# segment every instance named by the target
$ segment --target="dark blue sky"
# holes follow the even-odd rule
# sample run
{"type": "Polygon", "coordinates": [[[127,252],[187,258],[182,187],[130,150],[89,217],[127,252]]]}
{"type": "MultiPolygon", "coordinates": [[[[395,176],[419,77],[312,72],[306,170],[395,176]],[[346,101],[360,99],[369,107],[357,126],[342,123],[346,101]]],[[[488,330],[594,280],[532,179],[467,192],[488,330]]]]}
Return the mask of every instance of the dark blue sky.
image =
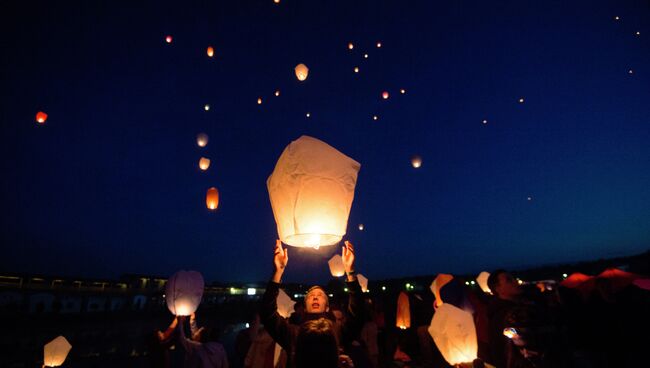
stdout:
{"type": "MultiPolygon", "coordinates": [[[[0,4],[1,62],[0,156],[2,212],[0,270],[108,277],[128,272],[168,275],[181,268],[199,270],[208,281],[258,281],[269,277],[276,230],[265,183],[285,145],[304,134],[322,139],[362,164],[346,237],[357,245],[359,271],[371,279],[442,272],[466,273],[632,254],[650,249],[650,9],[647,1],[281,1],[134,2],[128,1],[11,1],[0,4]],[[213,185],[219,189],[222,200],[216,213],[205,209],[205,191],[213,185]],[[299,62],[311,68],[307,81],[298,83],[292,71],[299,62]],[[201,173],[196,164],[202,155],[212,159],[210,170],[201,173]],[[195,145],[195,136],[202,131],[211,137],[203,150],[195,145]],[[37,125],[33,118],[39,109],[50,114],[45,125],[37,125]],[[414,170],[408,161],[415,153],[423,157],[423,167],[414,170]],[[215,58],[205,56],[208,44],[215,48],[215,58]],[[384,89],[392,94],[385,102],[380,96],[384,89]]],[[[324,281],[328,274],[326,260],[335,249],[292,250],[286,279],[324,281]]]]}

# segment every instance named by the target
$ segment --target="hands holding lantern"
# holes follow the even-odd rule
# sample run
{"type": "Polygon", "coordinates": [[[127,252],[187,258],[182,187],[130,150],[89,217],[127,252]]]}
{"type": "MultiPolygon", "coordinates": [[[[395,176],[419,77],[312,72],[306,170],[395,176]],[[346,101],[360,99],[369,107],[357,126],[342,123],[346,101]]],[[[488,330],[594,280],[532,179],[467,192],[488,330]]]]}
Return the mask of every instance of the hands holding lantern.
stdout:
{"type": "MultiPolygon", "coordinates": [[[[284,271],[288,263],[288,248],[283,248],[282,244],[280,240],[276,240],[276,246],[275,244],[273,263],[274,261],[274,272],[272,278],[272,282],[280,283],[284,271]]],[[[349,281],[356,281],[356,276],[354,266],[355,257],[354,250],[354,246],[349,241],[345,241],[342,250],[341,256],[348,282],[349,281]]]]}

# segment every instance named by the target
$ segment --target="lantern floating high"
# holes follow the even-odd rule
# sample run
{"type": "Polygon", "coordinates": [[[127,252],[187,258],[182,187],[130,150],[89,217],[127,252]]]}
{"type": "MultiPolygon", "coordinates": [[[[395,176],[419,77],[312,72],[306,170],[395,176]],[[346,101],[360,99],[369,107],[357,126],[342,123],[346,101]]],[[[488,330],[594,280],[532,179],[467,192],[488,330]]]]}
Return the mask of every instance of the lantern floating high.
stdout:
{"type": "Polygon", "coordinates": [[[56,367],[61,366],[64,362],[68,354],[72,347],[65,337],[59,336],[48,343],[44,347],[44,366],[49,367],[56,367]]]}
{"type": "Polygon", "coordinates": [[[296,66],[294,70],[295,70],[295,74],[298,80],[300,81],[304,81],[308,78],[309,69],[306,65],[301,63],[296,66]]]}
{"type": "Polygon", "coordinates": [[[478,350],[476,330],[472,314],[456,307],[450,304],[444,304],[436,310],[429,327],[428,331],[442,355],[449,364],[455,366],[464,363],[471,363],[476,359],[478,350]]]}
{"type": "Polygon", "coordinates": [[[217,189],[218,188],[212,187],[208,189],[206,196],[206,205],[208,209],[212,210],[216,210],[218,206],[219,202],[219,193],[217,189]]]}
{"type": "Polygon", "coordinates": [[[198,147],[203,147],[207,146],[209,138],[207,134],[203,133],[199,133],[201,134],[198,134],[196,139],[198,147]]]}
{"type": "Polygon", "coordinates": [[[348,45],[348,49],[351,50],[355,49],[354,48],[353,42],[352,44],[351,41],[348,45]]]}
{"type": "Polygon", "coordinates": [[[397,303],[396,322],[396,326],[401,329],[405,329],[409,328],[411,324],[410,309],[410,305],[409,301],[408,296],[405,292],[400,292],[397,303]]]}
{"type": "Polygon", "coordinates": [[[211,110],[210,109],[210,105],[209,104],[205,104],[204,106],[204,110],[207,111],[211,110]]]}
{"type": "Polygon", "coordinates": [[[332,276],[337,277],[343,276],[345,273],[344,266],[343,264],[341,255],[337,254],[336,254],[328,261],[328,265],[332,276]]]}
{"type": "Polygon", "coordinates": [[[165,290],[165,297],[167,306],[171,313],[177,316],[188,316],[196,311],[201,301],[204,289],[204,281],[202,275],[196,271],[190,271],[180,270],[171,276],[167,282],[165,290]]]}
{"type": "Polygon", "coordinates": [[[381,42],[377,42],[376,46],[377,48],[381,48],[382,46],[381,42]]]}
{"type": "Polygon", "coordinates": [[[308,136],[303,136],[288,145],[280,156],[274,170],[267,180],[267,186],[280,240],[286,244],[298,247],[317,247],[337,244],[346,233],[348,217],[354,196],[354,191],[360,164],[322,141],[308,136]]]}
{"type": "Polygon", "coordinates": [[[201,157],[199,161],[199,167],[202,171],[206,171],[209,167],[211,162],[209,158],[203,157],[201,157]]]}
{"type": "Polygon", "coordinates": [[[274,94],[276,97],[280,96],[280,91],[278,90],[276,90],[274,94]]]}
{"type": "Polygon", "coordinates": [[[44,124],[47,119],[48,115],[47,113],[40,111],[36,114],[36,119],[37,123],[42,124],[44,124]]]}
{"type": "Polygon", "coordinates": [[[168,44],[172,43],[173,37],[171,35],[167,35],[165,39],[166,43],[168,43],[168,44]]]}
{"type": "Polygon", "coordinates": [[[413,168],[420,168],[422,164],[422,159],[420,156],[416,155],[414,155],[411,159],[411,164],[413,168]]]}
{"type": "Polygon", "coordinates": [[[262,99],[260,96],[257,100],[257,104],[260,105],[262,104],[262,99]]]}
{"type": "Polygon", "coordinates": [[[386,100],[387,99],[389,98],[389,92],[387,91],[383,91],[382,94],[382,98],[386,100]]]}
{"type": "Polygon", "coordinates": [[[213,57],[214,55],[214,50],[212,46],[208,46],[206,52],[208,57],[213,57]]]}
{"type": "Polygon", "coordinates": [[[354,67],[354,71],[355,73],[359,73],[359,69],[360,71],[359,67],[354,67]]]}
{"type": "Polygon", "coordinates": [[[359,230],[362,231],[364,230],[364,224],[359,224],[358,227],[359,230]]]}
{"type": "Polygon", "coordinates": [[[491,274],[485,271],[483,271],[477,276],[476,280],[480,287],[482,291],[488,294],[491,294],[491,291],[487,283],[487,281],[490,275],[491,274]]]}
{"type": "Polygon", "coordinates": [[[407,93],[406,92],[406,90],[404,89],[400,89],[400,93],[403,94],[407,93]]]}

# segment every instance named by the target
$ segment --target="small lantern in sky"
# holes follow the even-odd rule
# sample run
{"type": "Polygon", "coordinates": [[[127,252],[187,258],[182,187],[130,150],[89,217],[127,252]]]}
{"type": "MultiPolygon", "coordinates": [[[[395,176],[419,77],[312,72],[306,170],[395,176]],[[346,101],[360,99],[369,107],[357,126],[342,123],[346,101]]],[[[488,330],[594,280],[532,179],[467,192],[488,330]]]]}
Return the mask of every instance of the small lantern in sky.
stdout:
{"type": "Polygon", "coordinates": [[[366,54],[368,53],[364,54],[364,58],[368,59],[366,58],[368,58],[368,54],[366,54]]]}
{"type": "Polygon", "coordinates": [[[406,92],[406,90],[404,89],[400,89],[400,93],[403,94],[407,93],[406,92]]]}
{"type": "Polygon", "coordinates": [[[485,271],[483,271],[477,276],[476,280],[480,287],[482,291],[488,294],[491,294],[491,291],[487,283],[487,281],[490,275],[491,274],[485,271]]]}
{"type": "Polygon", "coordinates": [[[389,98],[389,92],[387,91],[383,91],[382,94],[382,98],[385,100],[389,98]]]}
{"type": "Polygon", "coordinates": [[[351,41],[348,45],[348,49],[351,50],[355,49],[354,48],[353,42],[352,44],[351,41]]]}
{"type": "Polygon", "coordinates": [[[214,56],[214,48],[212,46],[208,46],[206,52],[208,57],[210,57],[210,58],[214,56]]]}
{"type": "Polygon", "coordinates": [[[262,104],[262,99],[260,96],[257,100],[257,104],[260,105],[262,104]]]}
{"type": "Polygon", "coordinates": [[[165,39],[166,43],[171,44],[173,39],[174,38],[170,35],[167,35],[165,39]]]}
{"type": "Polygon", "coordinates": [[[36,119],[37,123],[42,124],[43,124],[46,122],[48,115],[47,113],[40,111],[36,113],[36,119]]]}
{"type": "Polygon", "coordinates": [[[197,135],[197,144],[199,147],[203,147],[207,146],[209,138],[207,134],[203,133],[201,133],[197,135]]]}
{"type": "Polygon", "coordinates": [[[276,90],[274,94],[276,97],[280,96],[280,91],[278,90],[276,90]]]}
{"type": "Polygon", "coordinates": [[[519,98],[518,102],[520,103],[524,103],[524,98],[519,98]]]}
{"type": "Polygon", "coordinates": [[[354,67],[354,71],[355,73],[359,73],[359,69],[360,71],[359,67],[354,67]]]}
{"type": "Polygon", "coordinates": [[[364,291],[364,293],[368,292],[368,280],[364,275],[360,274],[358,274],[357,277],[358,282],[361,287],[363,293],[364,291]]]}
{"type": "Polygon", "coordinates": [[[359,230],[362,231],[364,230],[364,224],[359,224],[358,227],[359,230]]]}
{"type": "Polygon", "coordinates": [[[280,156],[274,169],[266,182],[280,240],[286,244],[298,247],[317,247],[337,244],[346,232],[348,218],[353,199],[360,164],[324,142],[308,136],[303,136],[288,145],[280,156]]]}
{"type": "Polygon", "coordinates": [[[204,106],[204,110],[207,111],[211,110],[210,109],[210,105],[209,104],[205,104],[204,106]]]}
{"type": "Polygon", "coordinates": [[[209,188],[206,194],[206,205],[208,209],[212,210],[216,210],[218,206],[219,202],[219,194],[218,190],[214,187],[210,187],[212,188],[209,188]]]}
{"type": "Polygon", "coordinates": [[[396,317],[396,326],[401,329],[405,329],[409,328],[411,324],[410,307],[408,296],[405,292],[401,291],[398,297],[396,317]]]}
{"type": "Polygon", "coordinates": [[[420,156],[416,155],[413,155],[411,159],[411,164],[413,168],[420,168],[422,164],[422,159],[420,156]]]}
{"type": "Polygon", "coordinates": [[[328,265],[332,276],[337,277],[343,276],[345,273],[344,265],[343,264],[341,255],[337,254],[336,254],[328,261],[328,265]]]}
{"type": "Polygon", "coordinates": [[[307,119],[308,117],[309,119],[311,115],[308,111],[306,114],[307,119]]]}
{"type": "Polygon", "coordinates": [[[381,48],[382,46],[381,42],[377,42],[376,45],[377,48],[381,48]]]}
{"type": "Polygon", "coordinates": [[[378,120],[378,116],[377,115],[373,115],[373,120],[376,121],[378,120]]]}
{"type": "Polygon", "coordinates": [[[294,311],[294,305],[297,303],[291,299],[284,291],[285,290],[280,289],[276,301],[278,314],[285,318],[289,318],[294,311]]]}
{"type": "Polygon", "coordinates": [[[208,169],[210,165],[210,159],[205,157],[201,157],[199,161],[199,168],[203,171],[209,170],[208,169]]]}
{"type": "Polygon", "coordinates": [[[620,17],[619,16],[615,16],[615,20],[620,20],[620,17]]]}
{"type": "Polygon", "coordinates": [[[167,282],[165,289],[165,297],[167,306],[171,313],[177,316],[188,316],[196,311],[201,301],[204,289],[204,280],[200,272],[194,271],[179,270],[171,276],[167,282]]]}
{"type": "Polygon", "coordinates": [[[482,122],[483,124],[487,124],[488,123],[487,119],[483,119],[482,122]]]}
{"type": "Polygon", "coordinates": [[[72,347],[65,337],[59,336],[48,343],[44,347],[44,366],[49,367],[56,367],[61,366],[64,362],[68,354],[72,347]]]}
{"type": "Polygon", "coordinates": [[[471,363],[477,358],[478,348],[476,330],[472,314],[447,303],[439,307],[436,311],[429,326],[428,331],[442,355],[450,365],[455,366],[465,363],[471,363]]]}
{"type": "Polygon", "coordinates": [[[280,2],[280,0],[273,0],[275,4],[279,4],[280,2]]]}
{"type": "Polygon", "coordinates": [[[431,291],[434,295],[435,299],[434,305],[439,308],[444,303],[441,297],[440,291],[443,286],[450,282],[453,278],[453,276],[449,274],[438,274],[430,286],[431,291]]]}
{"type": "Polygon", "coordinates": [[[294,70],[295,70],[295,74],[298,80],[300,81],[304,81],[308,78],[309,69],[306,65],[301,63],[296,66],[294,70]]]}

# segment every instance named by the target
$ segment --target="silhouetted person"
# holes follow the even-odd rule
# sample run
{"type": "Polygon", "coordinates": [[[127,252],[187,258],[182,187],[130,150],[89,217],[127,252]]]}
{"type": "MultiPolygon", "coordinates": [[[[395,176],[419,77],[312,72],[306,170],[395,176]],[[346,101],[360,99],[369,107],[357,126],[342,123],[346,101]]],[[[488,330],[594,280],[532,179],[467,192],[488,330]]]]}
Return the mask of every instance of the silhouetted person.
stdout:
{"type": "Polygon", "coordinates": [[[228,368],[228,362],[226,353],[221,343],[218,342],[219,338],[219,333],[217,329],[212,327],[203,327],[195,332],[191,339],[186,337],[184,330],[183,324],[185,317],[178,317],[180,322],[178,325],[180,343],[186,351],[185,368],[228,368]]]}
{"type": "Polygon", "coordinates": [[[515,278],[509,273],[502,269],[500,269],[491,273],[488,279],[488,285],[494,296],[489,303],[487,312],[488,318],[488,327],[490,358],[489,363],[498,367],[506,367],[507,359],[507,338],[503,335],[503,331],[506,326],[505,320],[507,313],[522,302],[521,296],[523,291],[515,278]]]}
{"type": "Polygon", "coordinates": [[[310,320],[302,324],[296,337],[295,350],[295,368],[331,368],[344,367],[353,368],[353,364],[350,358],[344,355],[339,355],[339,351],[337,339],[334,326],[335,323],[328,319],[324,318],[319,318],[314,320],[310,320]]]}

